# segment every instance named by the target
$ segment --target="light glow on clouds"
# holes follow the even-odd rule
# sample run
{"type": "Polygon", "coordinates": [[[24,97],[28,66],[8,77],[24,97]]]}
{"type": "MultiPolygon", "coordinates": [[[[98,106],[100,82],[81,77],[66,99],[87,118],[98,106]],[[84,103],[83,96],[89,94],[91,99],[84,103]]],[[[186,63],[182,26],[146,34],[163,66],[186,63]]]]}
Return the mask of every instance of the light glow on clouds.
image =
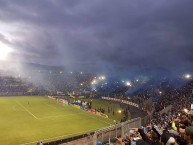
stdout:
{"type": "Polygon", "coordinates": [[[90,70],[102,72],[108,72],[112,73],[118,70],[119,72],[126,71],[126,77],[129,69],[131,74],[139,72],[139,74],[148,73],[149,68],[161,72],[161,70],[171,73],[176,72],[173,70],[178,70],[180,74],[187,71],[192,72],[193,55],[192,42],[193,34],[188,32],[193,29],[193,20],[191,19],[193,11],[192,7],[193,1],[172,1],[162,0],[161,2],[150,0],[140,2],[136,1],[114,1],[106,0],[82,1],[78,0],[68,1],[37,1],[39,0],[27,1],[0,0],[0,41],[5,45],[14,48],[14,53],[12,53],[10,59],[41,64],[52,65],[56,65],[69,67],[69,70],[78,69],[83,70],[90,70]]]}
{"type": "Polygon", "coordinates": [[[8,55],[13,51],[11,48],[1,42],[0,43],[0,60],[7,60],[8,55]]]}

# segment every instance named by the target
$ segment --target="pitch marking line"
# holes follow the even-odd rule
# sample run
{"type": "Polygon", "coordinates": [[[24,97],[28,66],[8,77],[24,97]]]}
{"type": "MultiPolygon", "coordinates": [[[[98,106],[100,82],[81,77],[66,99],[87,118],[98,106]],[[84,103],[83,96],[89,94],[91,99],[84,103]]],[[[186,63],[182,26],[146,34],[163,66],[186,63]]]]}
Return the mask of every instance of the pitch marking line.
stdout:
{"type": "Polygon", "coordinates": [[[25,107],[17,101],[16,101],[18,105],[20,105],[23,109],[24,107],[24,111],[25,110],[36,119],[38,119],[36,116],[25,107]]]}
{"type": "Polygon", "coordinates": [[[94,131],[101,129],[103,128],[97,128],[95,129],[89,130],[75,133],[71,134],[64,135],[60,136],[54,137],[43,139],[42,139],[35,141],[22,144],[19,145],[25,145],[32,144],[36,143],[40,141],[48,141],[49,140],[62,138],[67,136],[71,136],[74,135],[72,136],[77,135],[84,133],[86,133],[94,131]]]}

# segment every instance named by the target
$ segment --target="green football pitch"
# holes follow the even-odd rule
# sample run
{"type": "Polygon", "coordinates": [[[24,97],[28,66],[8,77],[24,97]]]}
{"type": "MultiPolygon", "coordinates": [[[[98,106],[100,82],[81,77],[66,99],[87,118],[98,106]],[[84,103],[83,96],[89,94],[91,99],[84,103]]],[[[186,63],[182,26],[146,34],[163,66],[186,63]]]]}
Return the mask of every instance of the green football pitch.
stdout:
{"type": "Polygon", "coordinates": [[[67,105],[57,104],[55,100],[49,99],[46,97],[41,97],[0,97],[0,144],[5,145],[23,145],[36,144],[40,141],[47,142],[51,141],[70,137],[90,132],[113,124],[113,120],[111,119],[101,117],[87,112],[67,105]]]}

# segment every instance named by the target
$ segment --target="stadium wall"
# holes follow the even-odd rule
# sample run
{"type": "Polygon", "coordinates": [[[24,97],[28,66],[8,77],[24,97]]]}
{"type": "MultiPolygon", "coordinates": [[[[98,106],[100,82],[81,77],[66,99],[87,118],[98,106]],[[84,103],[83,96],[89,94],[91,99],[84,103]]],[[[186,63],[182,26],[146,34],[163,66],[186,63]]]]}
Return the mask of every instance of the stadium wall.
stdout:
{"type": "Polygon", "coordinates": [[[0,96],[21,96],[25,94],[22,92],[0,92],[0,96]]]}

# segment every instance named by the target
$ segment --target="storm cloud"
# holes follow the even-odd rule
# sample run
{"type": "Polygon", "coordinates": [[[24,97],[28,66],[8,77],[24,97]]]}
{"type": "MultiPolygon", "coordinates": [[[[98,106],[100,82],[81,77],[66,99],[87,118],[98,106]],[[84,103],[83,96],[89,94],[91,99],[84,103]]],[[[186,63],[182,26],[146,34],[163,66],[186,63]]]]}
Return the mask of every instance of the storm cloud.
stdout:
{"type": "Polygon", "coordinates": [[[10,61],[18,60],[24,62],[30,62],[50,65],[55,65],[70,66],[75,68],[94,67],[102,71],[135,70],[150,68],[155,70],[160,68],[170,71],[192,71],[193,61],[193,8],[192,10],[193,1],[183,0],[162,0],[158,1],[150,0],[131,0],[127,1],[107,0],[72,0],[68,1],[60,0],[49,0],[45,1],[35,0],[0,0],[0,41],[12,48],[13,52],[9,56],[10,61]]]}

